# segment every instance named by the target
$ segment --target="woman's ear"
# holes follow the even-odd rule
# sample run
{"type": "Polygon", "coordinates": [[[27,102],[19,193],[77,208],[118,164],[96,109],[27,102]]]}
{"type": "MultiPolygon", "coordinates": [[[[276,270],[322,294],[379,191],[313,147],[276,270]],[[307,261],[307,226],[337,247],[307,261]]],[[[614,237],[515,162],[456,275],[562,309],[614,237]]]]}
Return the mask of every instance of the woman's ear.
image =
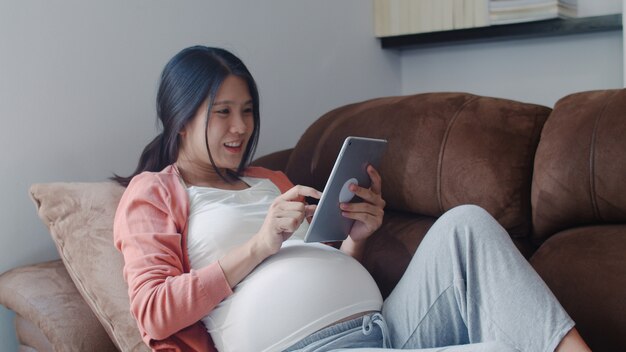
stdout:
{"type": "Polygon", "coordinates": [[[186,137],[188,132],[188,125],[190,124],[187,124],[183,126],[178,133],[179,136],[182,137],[186,137]]]}

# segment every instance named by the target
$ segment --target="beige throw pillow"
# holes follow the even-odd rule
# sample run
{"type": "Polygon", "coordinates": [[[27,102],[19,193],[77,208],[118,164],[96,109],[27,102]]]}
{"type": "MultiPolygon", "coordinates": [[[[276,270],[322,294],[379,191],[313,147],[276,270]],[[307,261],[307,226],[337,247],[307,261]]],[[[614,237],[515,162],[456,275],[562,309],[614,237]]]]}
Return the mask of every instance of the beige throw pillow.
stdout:
{"type": "Polygon", "coordinates": [[[113,245],[113,222],[116,209],[124,188],[112,182],[98,183],[60,183],[34,184],[30,189],[31,196],[37,206],[39,216],[49,229],[62,260],[77,289],[98,318],[117,347],[123,351],[149,351],[148,347],[143,342],[136,324],[131,314],[126,284],[122,277],[123,257],[113,245]]]}

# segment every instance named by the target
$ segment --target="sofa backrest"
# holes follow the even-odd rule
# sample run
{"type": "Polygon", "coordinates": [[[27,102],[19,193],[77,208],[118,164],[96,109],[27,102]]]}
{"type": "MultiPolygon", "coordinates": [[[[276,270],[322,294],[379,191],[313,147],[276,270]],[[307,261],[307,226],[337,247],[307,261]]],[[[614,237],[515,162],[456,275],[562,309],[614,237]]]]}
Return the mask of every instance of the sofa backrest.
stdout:
{"type": "Polygon", "coordinates": [[[387,139],[389,144],[380,169],[383,179],[383,195],[390,210],[437,217],[454,206],[468,203],[480,205],[491,213],[508,230],[512,237],[528,237],[530,230],[530,194],[533,160],[542,127],[552,109],[542,106],[463,93],[429,93],[409,96],[380,98],[344,106],[329,112],[313,123],[303,135],[291,153],[285,172],[294,182],[313,186],[322,190],[344,139],[350,135],[387,139]]]}
{"type": "Polygon", "coordinates": [[[533,228],[533,240],[539,244],[558,231],[577,226],[610,223],[626,223],[626,89],[618,89],[576,93],[565,97],[558,101],[543,130],[536,154],[532,188],[533,228]]]}

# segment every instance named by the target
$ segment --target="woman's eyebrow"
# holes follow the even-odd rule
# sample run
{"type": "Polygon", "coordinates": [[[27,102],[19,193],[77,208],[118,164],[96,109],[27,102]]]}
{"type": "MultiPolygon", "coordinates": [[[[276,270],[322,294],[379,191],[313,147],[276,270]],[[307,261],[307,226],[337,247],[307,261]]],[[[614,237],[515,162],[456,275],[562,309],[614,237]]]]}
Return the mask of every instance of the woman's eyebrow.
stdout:
{"type": "MultiPolygon", "coordinates": [[[[230,100],[224,100],[222,101],[217,101],[213,103],[214,107],[216,105],[233,105],[238,104],[234,101],[230,100]]],[[[244,105],[253,104],[253,102],[252,100],[248,100],[241,105],[244,105]]]]}

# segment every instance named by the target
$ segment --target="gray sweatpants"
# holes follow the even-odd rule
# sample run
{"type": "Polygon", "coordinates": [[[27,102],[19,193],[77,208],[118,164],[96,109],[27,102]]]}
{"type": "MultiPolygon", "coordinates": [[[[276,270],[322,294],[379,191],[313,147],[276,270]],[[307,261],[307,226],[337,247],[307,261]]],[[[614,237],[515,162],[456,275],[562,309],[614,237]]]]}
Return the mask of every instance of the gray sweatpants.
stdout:
{"type": "Polygon", "coordinates": [[[465,205],[450,210],[440,217],[428,232],[399,283],[383,304],[382,312],[326,328],[310,336],[294,346],[294,350],[315,352],[343,350],[376,351],[389,348],[424,351],[553,351],[574,324],[545,284],[515,247],[506,231],[481,207],[465,205]]]}

